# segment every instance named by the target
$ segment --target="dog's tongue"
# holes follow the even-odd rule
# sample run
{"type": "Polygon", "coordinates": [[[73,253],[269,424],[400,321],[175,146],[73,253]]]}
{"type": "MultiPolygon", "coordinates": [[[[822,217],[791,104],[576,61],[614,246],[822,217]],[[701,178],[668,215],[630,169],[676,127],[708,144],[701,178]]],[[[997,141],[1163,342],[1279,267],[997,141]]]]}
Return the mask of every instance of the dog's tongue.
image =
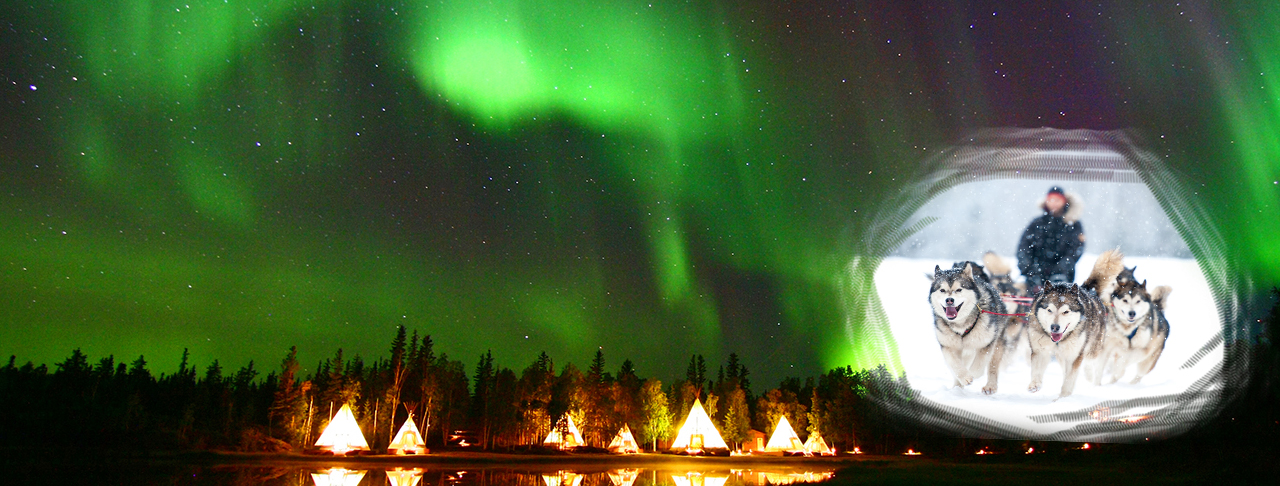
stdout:
{"type": "Polygon", "coordinates": [[[1053,342],[1059,342],[1063,337],[1063,333],[1050,333],[1050,336],[1053,342]]]}
{"type": "Polygon", "coordinates": [[[944,311],[948,319],[955,319],[958,314],[959,306],[944,306],[944,311]]]}

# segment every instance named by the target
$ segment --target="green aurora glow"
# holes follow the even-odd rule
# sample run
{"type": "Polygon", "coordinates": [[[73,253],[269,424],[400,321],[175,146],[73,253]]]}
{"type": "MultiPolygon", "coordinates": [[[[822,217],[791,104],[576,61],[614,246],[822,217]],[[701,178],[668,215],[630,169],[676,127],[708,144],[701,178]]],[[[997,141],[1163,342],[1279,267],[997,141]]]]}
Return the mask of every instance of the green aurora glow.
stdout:
{"type": "Polygon", "coordinates": [[[975,128],[992,126],[1135,127],[1205,198],[1255,294],[1280,279],[1277,206],[1280,174],[1280,46],[1271,34],[1280,13],[1260,3],[1257,15],[1193,8],[1194,25],[1172,6],[1141,12],[1110,11],[1072,27],[1079,37],[1043,35],[1036,45],[1010,33],[1052,23],[1031,13],[915,10],[861,4],[819,4],[803,11],[771,2],[678,3],[497,0],[492,2],[202,1],[81,1],[5,6],[3,123],[0,129],[0,351],[38,362],[54,362],[80,346],[92,357],[145,355],[160,370],[172,369],[186,346],[196,362],[273,366],[291,344],[311,363],[336,349],[379,356],[400,324],[432,335],[443,351],[467,361],[491,347],[506,366],[523,366],[543,349],[561,362],[585,363],[600,345],[614,363],[631,357],[644,375],[676,376],[693,352],[717,358],[736,350],[766,381],[840,365],[873,366],[892,353],[855,322],[847,335],[838,292],[864,217],[915,176],[915,163],[975,128]],[[1036,65],[1060,63],[1049,83],[1036,65]]]}

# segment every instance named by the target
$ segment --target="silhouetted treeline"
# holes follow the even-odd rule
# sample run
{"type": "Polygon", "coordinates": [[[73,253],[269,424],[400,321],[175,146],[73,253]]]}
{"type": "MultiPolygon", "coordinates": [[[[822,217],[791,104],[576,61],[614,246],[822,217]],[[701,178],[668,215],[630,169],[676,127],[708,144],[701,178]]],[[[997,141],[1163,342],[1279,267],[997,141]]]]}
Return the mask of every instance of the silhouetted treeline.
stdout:
{"type": "Polygon", "coordinates": [[[886,383],[897,384],[885,369],[856,371],[846,367],[803,380],[791,378],[757,396],[751,389],[748,369],[734,353],[712,375],[703,356],[692,355],[684,379],[669,384],[640,376],[629,359],[610,372],[604,353],[598,350],[584,371],[571,362],[557,366],[545,352],[520,371],[498,366],[491,352],[484,353],[471,368],[445,354],[435,354],[433,339],[399,328],[386,355],[371,362],[338,349],[331,358],[319,361],[310,375],[302,375],[296,348],[289,349],[279,366],[264,373],[254,361],[231,373],[218,360],[199,369],[184,356],[176,372],[154,374],[143,356],[125,364],[110,356],[94,359],[75,349],[67,359],[52,366],[16,363],[12,356],[0,373],[0,433],[10,447],[99,448],[129,450],[212,449],[271,451],[308,448],[339,407],[350,403],[371,447],[383,448],[411,411],[430,447],[446,446],[456,431],[481,448],[500,449],[540,444],[560,415],[571,415],[590,446],[604,447],[624,423],[648,449],[661,446],[673,437],[695,398],[700,399],[730,445],[739,445],[753,428],[769,435],[782,414],[803,437],[817,430],[836,448],[888,449],[907,424],[896,424],[867,399],[886,383]]]}
{"type": "MultiPolygon", "coordinates": [[[[341,348],[303,376],[295,347],[288,350],[278,367],[263,373],[253,361],[231,373],[216,360],[200,369],[188,361],[186,351],[176,372],[154,374],[142,356],[126,364],[110,356],[94,359],[75,349],[67,359],[52,366],[16,363],[12,356],[0,371],[0,438],[10,448],[95,448],[110,450],[230,449],[256,451],[300,450],[313,444],[334,411],[350,403],[372,449],[384,448],[411,411],[430,448],[446,446],[458,436],[485,449],[509,449],[540,444],[560,415],[569,414],[590,446],[604,447],[624,423],[648,449],[660,449],[673,437],[695,399],[700,399],[728,444],[735,447],[747,440],[752,429],[771,435],[779,417],[784,415],[803,439],[817,430],[836,449],[897,454],[907,447],[964,453],[971,444],[927,431],[917,420],[886,412],[886,408],[910,409],[914,394],[904,377],[894,377],[886,369],[864,370],[836,368],[816,377],[790,378],[758,394],[752,391],[749,368],[733,353],[712,374],[703,356],[692,355],[683,379],[668,384],[640,376],[629,359],[611,371],[603,351],[597,351],[584,371],[571,362],[559,366],[544,352],[520,371],[499,366],[490,351],[480,356],[472,367],[435,350],[432,338],[398,329],[385,356],[367,362],[360,356],[346,356],[341,348]]],[[[1230,347],[1228,361],[1248,359],[1246,382],[1239,382],[1239,397],[1222,414],[1191,435],[1200,444],[1224,444],[1245,441],[1272,444],[1280,437],[1280,355],[1275,348],[1280,305],[1272,309],[1265,336],[1230,347]]]]}

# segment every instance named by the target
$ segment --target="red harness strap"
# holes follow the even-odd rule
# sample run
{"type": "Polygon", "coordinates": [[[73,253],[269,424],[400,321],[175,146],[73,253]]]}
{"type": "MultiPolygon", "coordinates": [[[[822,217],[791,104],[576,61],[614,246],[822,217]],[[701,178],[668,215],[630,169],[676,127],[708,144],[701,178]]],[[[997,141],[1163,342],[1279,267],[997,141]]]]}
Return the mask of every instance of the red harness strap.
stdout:
{"type": "Polygon", "coordinates": [[[1010,314],[998,313],[980,309],[980,312],[994,315],[1005,316],[1013,316],[1024,317],[1028,315],[1027,313],[1014,313],[1010,314]]]}

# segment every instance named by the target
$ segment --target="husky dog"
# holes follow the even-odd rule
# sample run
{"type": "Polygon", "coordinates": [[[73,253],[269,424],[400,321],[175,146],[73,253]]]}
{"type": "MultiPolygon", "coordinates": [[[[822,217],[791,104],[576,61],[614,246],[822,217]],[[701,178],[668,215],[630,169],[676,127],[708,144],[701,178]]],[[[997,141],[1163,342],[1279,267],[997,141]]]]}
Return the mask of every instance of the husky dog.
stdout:
{"type": "Polygon", "coordinates": [[[1116,280],[1116,285],[1118,286],[1130,281],[1135,281],[1134,274],[1136,270],[1136,265],[1133,267],[1126,267],[1117,275],[1116,280]]]}
{"type": "Polygon", "coordinates": [[[1099,385],[1104,370],[1111,364],[1111,377],[1107,384],[1116,383],[1124,374],[1129,363],[1134,361],[1138,362],[1136,375],[1130,383],[1135,385],[1154,367],[1162,352],[1171,330],[1163,312],[1164,300],[1173,290],[1168,286],[1159,286],[1148,293],[1145,280],[1139,284],[1134,280],[1130,271],[1129,279],[1117,287],[1110,296],[1111,313],[1107,323],[1104,350],[1095,366],[1094,383],[1099,385]]]}
{"type": "Polygon", "coordinates": [[[1082,363],[1087,356],[1098,356],[1102,351],[1106,329],[1107,312],[1098,291],[1112,288],[1116,276],[1122,269],[1122,256],[1118,250],[1109,250],[1098,258],[1090,275],[1083,285],[1060,285],[1048,283],[1032,303],[1028,331],[1031,353],[1032,376],[1027,390],[1035,392],[1041,388],[1045,371],[1051,358],[1056,356],[1064,368],[1064,379],[1059,398],[1068,396],[1072,393],[1082,363]]]}
{"type": "MultiPolygon", "coordinates": [[[[983,256],[983,261],[988,275],[988,279],[1001,295],[1002,299],[1006,295],[1015,298],[1024,298],[1028,295],[1025,283],[1015,283],[1011,275],[1012,269],[1001,257],[992,251],[988,251],[983,256]]],[[[1024,330],[1026,321],[1024,317],[1017,314],[1026,315],[1029,308],[1029,302],[1023,303],[1012,300],[1003,301],[1004,309],[1003,314],[1008,314],[1006,326],[1002,339],[1006,355],[1012,353],[1016,355],[1023,354],[1016,351],[1026,342],[1024,330]]],[[[1011,360],[1005,359],[1001,363],[1008,365],[1011,360]]]]}
{"type": "Polygon", "coordinates": [[[961,387],[966,386],[982,375],[985,367],[988,380],[982,391],[986,394],[993,394],[997,389],[999,366],[1003,352],[1001,338],[1007,320],[992,313],[1004,310],[998,292],[987,280],[980,265],[972,262],[957,263],[958,268],[943,270],[936,265],[929,296],[929,301],[933,310],[935,333],[940,345],[944,360],[955,378],[955,386],[961,387]]]}

